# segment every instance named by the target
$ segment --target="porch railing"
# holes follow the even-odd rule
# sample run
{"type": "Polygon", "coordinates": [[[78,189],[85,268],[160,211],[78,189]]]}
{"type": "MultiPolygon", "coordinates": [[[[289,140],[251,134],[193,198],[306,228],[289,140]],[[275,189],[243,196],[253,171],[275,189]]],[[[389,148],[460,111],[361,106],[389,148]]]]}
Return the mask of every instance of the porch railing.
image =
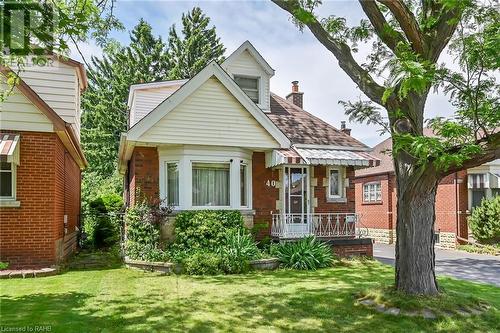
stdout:
{"type": "Polygon", "coordinates": [[[313,235],[317,237],[333,238],[334,237],[360,237],[367,234],[368,230],[360,223],[360,214],[354,213],[322,213],[300,214],[280,214],[272,214],[271,236],[282,238],[301,238],[309,235],[313,235]]]}

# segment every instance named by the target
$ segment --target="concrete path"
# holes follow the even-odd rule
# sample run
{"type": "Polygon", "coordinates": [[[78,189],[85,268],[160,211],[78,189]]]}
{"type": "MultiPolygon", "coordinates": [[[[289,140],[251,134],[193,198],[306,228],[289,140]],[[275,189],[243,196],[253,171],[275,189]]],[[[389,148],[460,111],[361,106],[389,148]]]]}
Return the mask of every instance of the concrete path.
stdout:
{"type": "MultiPolygon", "coordinates": [[[[460,251],[436,249],[436,273],[439,275],[446,275],[465,280],[487,283],[496,285],[500,287],[500,257],[498,256],[475,254],[460,251]]],[[[394,265],[395,259],[395,251],[393,245],[379,244],[374,244],[374,257],[381,262],[392,265],[394,265]]]]}

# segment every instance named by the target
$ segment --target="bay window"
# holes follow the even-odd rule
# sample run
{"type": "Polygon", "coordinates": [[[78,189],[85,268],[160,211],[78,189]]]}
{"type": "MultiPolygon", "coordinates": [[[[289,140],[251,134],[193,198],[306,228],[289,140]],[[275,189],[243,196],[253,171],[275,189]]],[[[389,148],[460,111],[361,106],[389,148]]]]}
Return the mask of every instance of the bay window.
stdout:
{"type": "Polygon", "coordinates": [[[371,183],[367,183],[363,185],[363,201],[366,202],[379,202],[382,200],[381,193],[381,186],[380,182],[373,182],[371,183]]]}
{"type": "Polygon", "coordinates": [[[240,167],[240,206],[245,207],[249,206],[248,205],[247,194],[247,167],[245,164],[241,164],[240,167]]]}
{"type": "Polygon", "coordinates": [[[230,206],[230,167],[229,163],[192,163],[192,206],[230,206]]]}
{"type": "Polygon", "coordinates": [[[167,201],[168,205],[173,206],[179,206],[179,170],[177,162],[168,162],[166,165],[167,175],[166,180],[167,178],[167,201]]]}

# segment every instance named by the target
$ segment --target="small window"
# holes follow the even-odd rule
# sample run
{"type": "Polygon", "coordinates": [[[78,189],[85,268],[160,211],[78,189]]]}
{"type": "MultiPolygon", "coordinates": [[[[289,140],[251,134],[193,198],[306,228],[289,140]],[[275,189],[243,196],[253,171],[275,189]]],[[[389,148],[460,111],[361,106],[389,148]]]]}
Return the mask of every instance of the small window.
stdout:
{"type": "Polygon", "coordinates": [[[248,206],[247,195],[247,166],[241,163],[240,168],[240,204],[243,208],[248,206]]]}
{"type": "Polygon", "coordinates": [[[15,199],[15,167],[12,163],[6,162],[0,162],[0,199],[15,199]]]}
{"type": "Polygon", "coordinates": [[[167,163],[167,168],[166,166],[167,172],[167,201],[168,205],[173,206],[179,206],[179,176],[178,163],[167,163]]]}
{"type": "Polygon", "coordinates": [[[440,234],[439,232],[435,232],[434,235],[434,240],[435,244],[439,244],[440,242],[440,234]]]}
{"type": "Polygon", "coordinates": [[[343,189],[342,187],[343,183],[343,177],[342,179],[343,174],[340,169],[330,169],[329,174],[329,197],[334,198],[339,198],[343,197],[343,189]]]}
{"type": "Polygon", "coordinates": [[[381,186],[380,182],[376,182],[372,183],[368,183],[363,185],[363,201],[366,202],[379,202],[382,200],[381,191],[381,186]]]}
{"type": "Polygon", "coordinates": [[[258,104],[259,102],[259,79],[257,78],[245,77],[239,76],[235,76],[234,79],[235,81],[238,85],[250,98],[254,103],[258,104]]]}
{"type": "Polygon", "coordinates": [[[230,206],[230,167],[229,163],[193,163],[192,168],[192,206],[230,206]]]}

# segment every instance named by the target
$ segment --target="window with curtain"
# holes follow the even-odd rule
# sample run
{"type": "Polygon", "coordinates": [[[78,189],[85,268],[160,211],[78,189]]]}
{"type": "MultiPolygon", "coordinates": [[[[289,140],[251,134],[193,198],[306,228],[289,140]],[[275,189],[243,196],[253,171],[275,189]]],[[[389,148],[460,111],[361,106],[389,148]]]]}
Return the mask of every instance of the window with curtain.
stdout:
{"type": "Polygon", "coordinates": [[[247,166],[243,164],[240,167],[240,205],[245,207],[248,206],[247,197],[247,188],[246,184],[247,180],[247,166]]]}
{"type": "Polygon", "coordinates": [[[343,196],[342,185],[342,175],[341,170],[337,169],[330,169],[329,174],[329,196],[335,198],[339,198],[343,196]]]}
{"type": "Polygon", "coordinates": [[[14,168],[15,168],[13,164],[8,162],[0,162],[0,197],[4,199],[11,199],[15,197],[14,191],[14,187],[15,177],[14,172],[15,172],[14,168]]]}
{"type": "Polygon", "coordinates": [[[378,202],[382,200],[381,193],[381,186],[380,182],[377,182],[373,183],[368,183],[363,185],[363,201],[366,202],[378,202]]]}
{"type": "Polygon", "coordinates": [[[177,206],[179,205],[179,176],[178,163],[168,163],[166,168],[167,172],[167,199],[168,205],[177,206]]]}
{"type": "Polygon", "coordinates": [[[192,163],[192,206],[230,206],[230,167],[229,163],[192,163]]]}
{"type": "Polygon", "coordinates": [[[234,80],[237,84],[250,98],[254,103],[259,103],[259,85],[258,78],[245,77],[239,76],[234,76],[234,80]]]}

